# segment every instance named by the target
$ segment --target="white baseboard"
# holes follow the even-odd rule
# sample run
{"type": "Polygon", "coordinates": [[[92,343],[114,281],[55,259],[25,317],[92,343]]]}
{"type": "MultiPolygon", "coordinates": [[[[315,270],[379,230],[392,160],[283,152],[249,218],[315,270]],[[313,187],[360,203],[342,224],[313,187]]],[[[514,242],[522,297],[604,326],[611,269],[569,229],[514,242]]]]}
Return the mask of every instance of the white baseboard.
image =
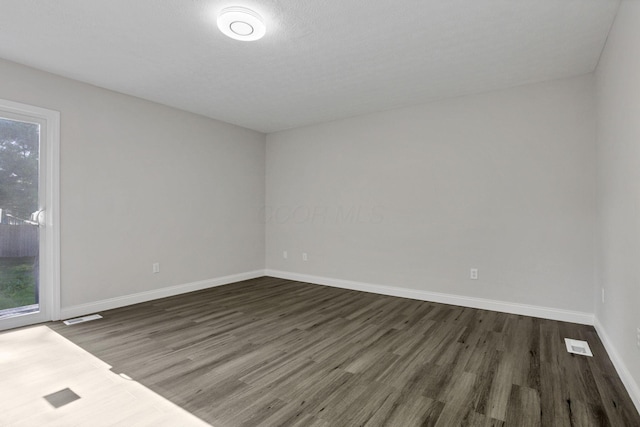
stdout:
{"type": "Polygon", "coordinates": [[[264,276],[264,270],[256,270],[250,272],[242,273],[211,279],[205,280],[148,291],[98,301],[64,308],[61,309],[61,319],[67,319],[117,308],[181,294],[200,290],[264,276]]]}
{"type": "Polygon", "coordinates": [[[594,324],[595,329],[609,356],[617,372],[629,394],[638,412],[640,412],[640,387],[633,377],[614,346],[598,318],[596,316],[594,324]]]}
{"type": "Polygon", "coordinates": [[[566,310],[494,300],[450,294],[432,292],[413,289],[372,284],[282,271],[267,269],[264,273],[268,276],[285,279],[316,284],[393,296],[481,309],[569,322],[590,325],[594,325],[594,316],[590,313],[566,310]]]}

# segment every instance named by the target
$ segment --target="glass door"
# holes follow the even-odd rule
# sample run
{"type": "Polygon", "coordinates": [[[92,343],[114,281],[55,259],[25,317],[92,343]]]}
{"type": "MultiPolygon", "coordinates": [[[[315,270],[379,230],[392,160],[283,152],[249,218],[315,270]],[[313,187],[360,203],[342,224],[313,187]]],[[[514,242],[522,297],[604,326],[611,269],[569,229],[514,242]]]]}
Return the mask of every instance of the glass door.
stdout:
{"type": "Polygon", "coordinates": [[[13,118],[3,117],[0,112],[0,319],[15,316],[39,312],[39,254],[40,250],[39,225],[36,218],[41,206],[39,194],[39,164],[41,123],[22,121],[13,118]]]}
{"type": "MultiPolygon", "coordinates": [[[[51,219],[52,212],[48,210],[53,188],[47,180],[50,175],[47,168],[52,165],[48,161],[50,136],[48,119],[40,114],[31,114],[23,109],[4,108],[0,99],[0,330],[51,320],[57,311],[53,309],[55,290],[53,286],[56,281],[51,274],[56,257],[52,255],[52,230],[54,223],[51,219]]],[[[14,103],[8,107],[21,106],[14,103]]]]}

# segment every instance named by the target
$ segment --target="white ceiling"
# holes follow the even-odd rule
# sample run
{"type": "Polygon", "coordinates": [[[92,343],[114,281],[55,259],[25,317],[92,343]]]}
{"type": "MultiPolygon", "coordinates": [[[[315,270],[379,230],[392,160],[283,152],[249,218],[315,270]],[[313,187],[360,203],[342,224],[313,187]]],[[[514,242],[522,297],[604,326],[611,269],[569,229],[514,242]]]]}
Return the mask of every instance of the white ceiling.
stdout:
{"type": "Polygon", "coordinates": [[[595,69],[620,0],[242,0],[234,1],[161,0],[0,0],[0,57],[103,87],[265,132],[274,131],[449,97],[587,73],[595,69]],[[224,37],[215,26],[216,11],[231,5],[248,6],[261,13],[267,22],[267,36],[256,42],[240,42],[224,37]]]}

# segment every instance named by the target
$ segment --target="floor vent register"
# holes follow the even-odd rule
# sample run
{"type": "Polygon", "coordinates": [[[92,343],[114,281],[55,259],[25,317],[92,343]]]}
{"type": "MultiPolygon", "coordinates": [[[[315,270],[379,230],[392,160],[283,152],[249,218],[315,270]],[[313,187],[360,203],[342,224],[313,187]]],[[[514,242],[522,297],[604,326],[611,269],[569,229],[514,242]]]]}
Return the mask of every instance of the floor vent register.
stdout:
{"type": "Polygon", "coordinates": [[[71,319],[65,320],[63,323],[68,326],[86,322],[89,321],[100,319],[102,319],[102,316],[98,314],[92,314],[94,315],[90,315],[71,319]]]}
{"type": "Polygon", "coordinates": [[[565,342],[567,350],[570,353],[593,357],[593,355],[587,342],[585,341],[570,339],[565,337],[565,342]]]}

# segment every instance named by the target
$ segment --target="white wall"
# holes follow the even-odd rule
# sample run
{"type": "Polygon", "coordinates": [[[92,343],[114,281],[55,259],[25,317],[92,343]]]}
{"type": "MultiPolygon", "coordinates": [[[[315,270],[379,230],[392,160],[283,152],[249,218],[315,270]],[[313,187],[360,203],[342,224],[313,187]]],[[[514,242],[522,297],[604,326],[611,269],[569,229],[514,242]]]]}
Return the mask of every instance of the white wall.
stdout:
{"type": "Polygon", "coordinates": [[[459,98],[276,133],[267,135],[267,269],[489,299],[593,313],[595,235],[595,113],[592,75],[459,98]],[[480,281],[469,281],[469,267],[480,268],[480,281]],[[301,261],[301,252],[308,253],[309,261],[301,261]],[[283,260],[282,251],[287,250],[290,258],[283,260]]]}
{"type": "Polygon", "coordinates": [[[256,132],[77,82],[6,61],[0,61],[0,98],[61,111],[61,295],[63,308],[159,289],[169,286],[264,269],[264,228],[262,208],[264,201],[264,135],[256,132]],[[151,274],[153,262],[161,262],[161,274],[151,274]]]}
{"type": "MultiPolygon", "coordinates": [[[[631,378],[626,377],[626,384],[640,408],[640,350],[636,345],[636,328],[640,326],[640,96],[640,2],[623,0],[596,73],[598,109],[598,150],[600,225],[599,284],[596,288],[596,316],[604,333],[608,338],[614,350],[613,358],[620,358],[618,368],[628,369],[631,378]],[[601,302],[600,287],[605,289],[605,304],[601,302]]],[[[625,372],[621,375],[625,381],[625,372]]]]}

